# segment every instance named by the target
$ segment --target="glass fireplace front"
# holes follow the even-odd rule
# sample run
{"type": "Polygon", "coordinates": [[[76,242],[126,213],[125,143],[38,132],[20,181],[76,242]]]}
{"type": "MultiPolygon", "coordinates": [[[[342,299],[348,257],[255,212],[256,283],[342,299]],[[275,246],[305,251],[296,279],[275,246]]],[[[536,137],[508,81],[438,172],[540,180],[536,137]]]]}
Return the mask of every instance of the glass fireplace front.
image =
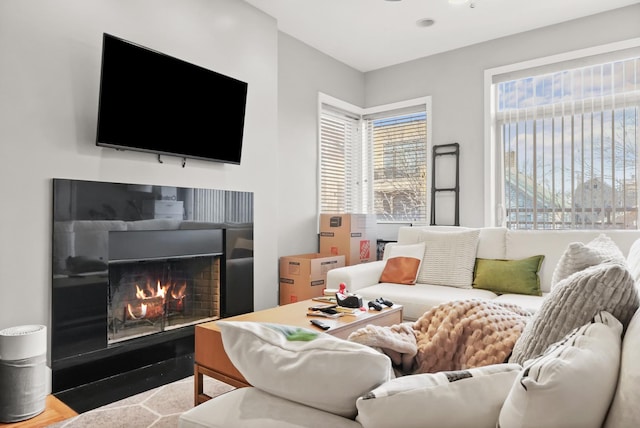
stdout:
{"type": "Polygon", "coordinates": [[[107,338],[109,344],[215,319],[220,318],[220,256],[200,256],[194,257],[147,261],[138,261],[110,264],[109,270],[107,338]]]}

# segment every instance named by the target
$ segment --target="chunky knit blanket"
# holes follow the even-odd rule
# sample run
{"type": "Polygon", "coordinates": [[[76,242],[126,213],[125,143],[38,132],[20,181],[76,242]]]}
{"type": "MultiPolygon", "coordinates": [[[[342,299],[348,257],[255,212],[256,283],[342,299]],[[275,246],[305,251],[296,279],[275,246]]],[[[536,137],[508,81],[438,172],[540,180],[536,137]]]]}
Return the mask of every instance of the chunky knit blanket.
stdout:
{"type": "Polygon", "coordinates": [[[443,303],[429,310],[414,323],[404,323],[388,327],[369,325],[352,333],[347,339],[379,349],[390,357],[399,375],[459,370],[506,362],[531,314],[517,305],[476,299],[470,299],[443,303]]]}

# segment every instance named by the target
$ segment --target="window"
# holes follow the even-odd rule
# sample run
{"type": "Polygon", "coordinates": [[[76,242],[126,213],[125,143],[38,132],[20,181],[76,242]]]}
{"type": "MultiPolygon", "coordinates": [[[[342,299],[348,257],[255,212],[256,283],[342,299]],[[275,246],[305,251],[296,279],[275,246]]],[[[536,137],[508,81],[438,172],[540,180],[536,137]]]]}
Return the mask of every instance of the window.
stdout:
{"type": "Polygon", "coordinates": [[[373,185],[374,199],[374,211],[379,221],[400,222],[408,222],[426,225],[427,190],[426,173],[426,111],[420,111],[413,113],[396,113],[378,118],[365,116],[367,147],[372,149],[374,177],[373,185]]]}
{"type": "Polygon", "coordinates": [[[417,224],[426,224],[427,202],[426,158],[427,142],[427,99],[420,99],[398,105],[379,107],[375,111],[358,109],[358,107],[342,108],[328,102],[321,103],[320,122],[320,213],[348,212],[376,214],[378,222],[397,222],[417,224]]]}
{"type": "Polygon", "coordinates": [[[492,89],[494,98],[493,123],[495,143],[500,158],[498,203],[503,206],[506,226],[513,229],[638,229],[638,210],[637,179],[640,160],[638,156],[640,109],[640,57],[633,56],[614,60],[590,59],[588,65],[576,66],[575,62],[554,65],[541,69],[520,71],[514,75],[494,76],[492,89]]]}

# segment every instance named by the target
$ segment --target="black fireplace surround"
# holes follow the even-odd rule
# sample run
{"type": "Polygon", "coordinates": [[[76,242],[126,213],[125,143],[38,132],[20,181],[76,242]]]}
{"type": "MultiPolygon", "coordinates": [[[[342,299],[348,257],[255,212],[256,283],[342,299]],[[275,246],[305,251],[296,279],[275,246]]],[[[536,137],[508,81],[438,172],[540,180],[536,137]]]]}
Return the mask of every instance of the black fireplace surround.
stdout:
{"type": "Polygon", "coordinates": [[[253,311],[253,194],[245,192],[60,179],[53,179],[53,214],[51,317],[51,350],[52,392],[80,413],[116,400],[193,374],[194,326],[199,323],[253,311]]]}

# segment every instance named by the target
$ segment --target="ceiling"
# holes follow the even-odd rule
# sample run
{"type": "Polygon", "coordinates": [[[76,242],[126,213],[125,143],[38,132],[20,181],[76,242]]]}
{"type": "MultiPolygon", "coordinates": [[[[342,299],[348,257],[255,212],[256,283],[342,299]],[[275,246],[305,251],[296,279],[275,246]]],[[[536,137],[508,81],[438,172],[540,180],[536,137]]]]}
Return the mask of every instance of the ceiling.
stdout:
{"type": "Polygon", "coordinates": [[[277,20],[279,30],[358,70],[365,72],[485,41],[633,4],[640,3],[640,0],[476,0],[463,4],[450,4],[447,0],[244,0],[277,20]],[[417,21],[424,18],[435,20],[434,24],[427,27],[415,25],[417,21]]]}

